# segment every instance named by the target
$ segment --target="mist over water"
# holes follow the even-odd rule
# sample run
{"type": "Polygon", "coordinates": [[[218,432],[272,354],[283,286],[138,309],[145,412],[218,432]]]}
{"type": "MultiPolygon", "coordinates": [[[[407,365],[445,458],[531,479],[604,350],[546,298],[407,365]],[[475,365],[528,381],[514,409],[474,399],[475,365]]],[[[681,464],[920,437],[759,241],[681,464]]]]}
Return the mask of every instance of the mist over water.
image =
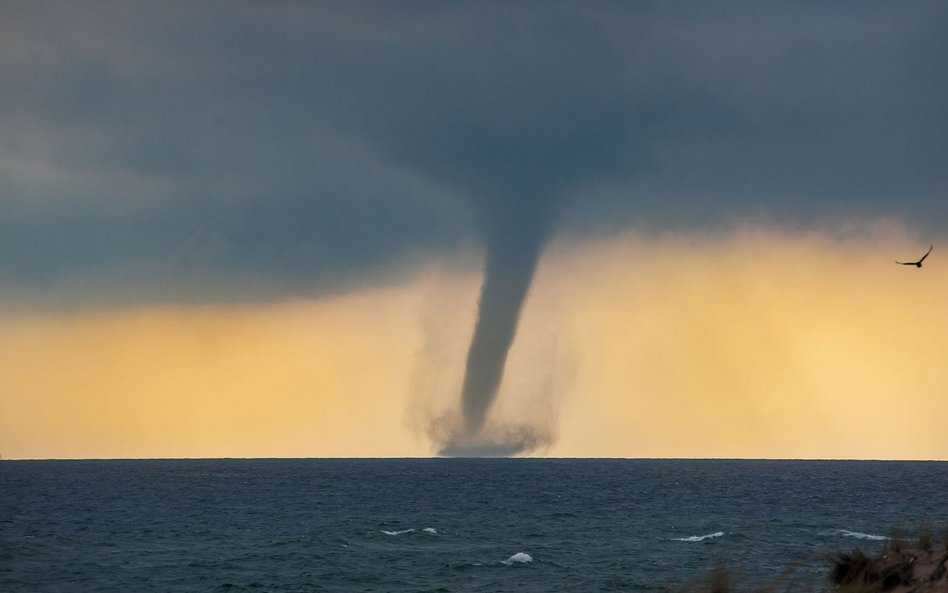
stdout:
{"type": "Polygon", "coordinates": [[[495,428],[485,429],[472,433],[468,432],[452,434],[447,443],[440,450],[438,454],[449,457],[508,457],[532,452],[552,444],[554,434],[550,430],[524,423],[515,425],[502,425],[495,428]]]}

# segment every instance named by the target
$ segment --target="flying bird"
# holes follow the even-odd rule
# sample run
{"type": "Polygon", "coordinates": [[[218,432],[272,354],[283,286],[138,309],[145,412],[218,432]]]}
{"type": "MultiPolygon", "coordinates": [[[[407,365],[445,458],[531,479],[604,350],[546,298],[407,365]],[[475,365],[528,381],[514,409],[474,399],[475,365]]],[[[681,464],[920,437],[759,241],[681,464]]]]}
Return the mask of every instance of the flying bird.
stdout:
{"type": "Polygon", "coordinates": [[[929,251],[918,260],[914,262],[902,262],[896,261],[895,263],[902,265],[912,265],[920,268],[922,267],[922,263],[928,256],[932,252],[933,245],[930,245],[929,251]]]}

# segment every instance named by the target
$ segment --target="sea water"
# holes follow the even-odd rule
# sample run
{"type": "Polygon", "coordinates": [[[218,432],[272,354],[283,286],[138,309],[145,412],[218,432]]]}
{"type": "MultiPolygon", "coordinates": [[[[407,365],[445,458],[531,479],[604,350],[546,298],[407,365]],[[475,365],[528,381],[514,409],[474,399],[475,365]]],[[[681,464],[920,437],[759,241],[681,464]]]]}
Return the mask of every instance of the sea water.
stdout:
{"type": "Polygon", "coordinates": [[[0,591],[159,591],[392,591],[672,591],[722,565],[743,583],[764,583],[788,576],[825,590],[830,554],[856,547],[878,552],[898,527],[909,534],[921,525],[941,529],[948,521],[948,462],[499,459],[243,460],[0,461],[0,591]]]}

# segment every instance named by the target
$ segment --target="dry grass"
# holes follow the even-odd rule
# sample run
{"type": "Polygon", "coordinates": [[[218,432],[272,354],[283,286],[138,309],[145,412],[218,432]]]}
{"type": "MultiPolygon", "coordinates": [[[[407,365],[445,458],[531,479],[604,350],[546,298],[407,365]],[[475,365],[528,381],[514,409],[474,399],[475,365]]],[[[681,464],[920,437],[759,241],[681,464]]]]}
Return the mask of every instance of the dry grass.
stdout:
{"type": "Polygon", "coordinates": [[[900,525],[896,525],[891,531],[887,542],[886,549],[889,551],[899,553],[906,545],[905,531],[900,525]]]}
{"type": "Polygon", "coordinates": [[[723,567],[719,567],[710,574],[708,586],[708,593],[731,593],[732,589],[731,580],[728,571],[723,567]]]}
{"type": "Polygon", "coordinates": [[[934,538],[934,534],[932,528],[929,526],[923,526],[919,528],[918,543],[918,547],[923,550],[927,551],[931,551],[934,538]]]}

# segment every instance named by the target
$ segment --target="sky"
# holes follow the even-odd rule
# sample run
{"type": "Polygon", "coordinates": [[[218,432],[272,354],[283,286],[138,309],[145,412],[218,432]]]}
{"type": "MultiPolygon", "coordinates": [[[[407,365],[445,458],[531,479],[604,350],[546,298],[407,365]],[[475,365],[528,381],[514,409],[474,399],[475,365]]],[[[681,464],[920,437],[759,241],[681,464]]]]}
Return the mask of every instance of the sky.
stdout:
{"type": "Polygon", "coordinates": [[[948,459],[948,442],[938,413],[948,395],[948,268],[940,254],[948,244],[948,6],[941,2],[340,3],[96,2],[8,2],[0,5],[0,449],[3,458],[417,456],[475,453],[550,456],[948,459]],[[935,245],[923,268],[894,265],[920,256],[935,245]]]}

